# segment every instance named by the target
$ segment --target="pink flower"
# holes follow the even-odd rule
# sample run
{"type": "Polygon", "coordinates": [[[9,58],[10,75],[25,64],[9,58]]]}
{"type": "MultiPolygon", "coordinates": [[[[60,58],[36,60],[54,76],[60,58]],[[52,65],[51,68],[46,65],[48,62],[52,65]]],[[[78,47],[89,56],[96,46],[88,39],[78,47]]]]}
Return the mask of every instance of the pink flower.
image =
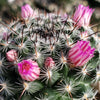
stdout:
{"type": "Polygon", "coordinates": [[[16,60],[18,56],[16,50],[11,50],[7,52],[6,55],[7,59],[12,62],[13,61],[15,61],[16,60]]]}
{"type": "Polygon", "coordinates": [[[20,76],[21,74],[22,79],[29,81],[33,81],[39,78],[40,70],[39,66],[38,66],[37,62],[33,61],[29,59],[27,60],[23,60],[22,62],[18,63],[18,69],[20,76]]]}
{"type": "Polygon", "coordinates": [[[75,46],[70,49],[68,55],[69,61],[75,66],[82,66],[90,60],[94,55],[95,48],[91,48],[89,41],[85,41],[81,40],[82,41],[78,41],[75,46]]]}
{"type": "Polygon", "coordinates": [[[55,62],[54,61],[51,57],[47,57],[45,61],[45,67],[50,68],[54,67],[55,66],[55,62]]]}
{"type": "Polygon", "coordinates": [[[89,26],[91,17],[94,11],[94,9],[88,7],[82,6],[84,5],[79,5],[74,14],[73,20],[76,22],[79,27],[84,26],[86,27],[89,26]]]}
{"type": "Polygon", "coordinates": [[[25,19],[31,18],[33,15],[33,10],[30,6],[30,5],[27,4],[21,7],[21,16],[25,19]]]}

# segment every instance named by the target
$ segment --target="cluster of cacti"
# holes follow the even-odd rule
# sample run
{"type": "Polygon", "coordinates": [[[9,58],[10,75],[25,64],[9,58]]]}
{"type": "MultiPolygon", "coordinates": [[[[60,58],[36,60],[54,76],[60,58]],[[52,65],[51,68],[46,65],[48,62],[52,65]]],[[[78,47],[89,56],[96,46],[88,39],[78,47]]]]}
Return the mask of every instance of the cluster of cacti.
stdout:
{"type": "Polygon", "coordinates": [[[100,40],[96,31],[94,33],[90,25],[90,21],[92,14],[94,10],[88,7],[82,6],[84,5],[79,5],[76,9],[75,13],[71,16],[66,14],[55,13],[49,14],[45,13],[41,13],[36,10],[34,10],[27,4],[21,8],[21,14],[22,18],[10,23],[8,25],[0,21],[0,34],[1,32],[0,39],[0,95],[3,100],[91,100],[96,99],[96,95],[98,92],[98,90],[94,89],[93,85],[97,83],[100,79],[100,67],[99,63],[100,57],[99,58],[100,50],[100,40]]]}

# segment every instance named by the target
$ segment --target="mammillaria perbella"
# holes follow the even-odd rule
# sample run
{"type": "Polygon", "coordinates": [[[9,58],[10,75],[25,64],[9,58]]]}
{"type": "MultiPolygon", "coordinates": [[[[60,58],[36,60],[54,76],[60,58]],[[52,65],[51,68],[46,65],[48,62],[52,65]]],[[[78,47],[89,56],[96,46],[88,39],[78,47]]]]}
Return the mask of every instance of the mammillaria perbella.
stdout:
{"type": "Polygon", "coordinates": [[[51,57],[47,57],[45,61],[45,67],[49,68],[53,68],[55,66],[55,62],[54,61],[51,57]]]}
{"type": "Polygon", "coordinates": [[[22,62],[18,63],[18,69],[20,76],[21,74],[22,79],[29,81],[33,81],[39,78],[40,70],[39,66],[38,66],[37,62],[33,61],[29,59],[27,60],[23,60],[22,62]]]}
{"type": "Polygon", "coordinates": [[[75,46],[70,49],[68,55],[68,57],[71,63],[75,66],[82,66],[88,62],[94,55],[95,48],[91,48],[89,41],[85,41],[81,40],[82,41],[78,41],[75,46]]]}
{"type": "Polygon", "coordinates": [[[79,27],[84,26],[84,27],[88,27],[89,26],[91,17],[94,11],[94,9],[88,7],[82,6],[84,5],[79,5],[74,14],[73,20],[76,22],[79,27]]]}
{"type": "Polygon", "coordinates": [[[8,61],[12,61],[11,62],[16,60],[18,56],[17,51],[15,50],[11,50],[7,52],[6,55],[8,61]]]}
{"type": "Polygon", "coordinates": [[[4,97],[3,100],[26,100],[24,99],[31,100],[87,100],[95,100],[97,96],[97,89],[92,88],[92,84],[99,82],[100,76],[100,68],[98,68],[100,64],[100,52],[99,43],[100,43],[98,31],[96,33],[92,29],[95,25],[89,26],[91,17],[94,10],[88,7],[82,6],[84,5],[79,5],[74,14],[70,15],[66,12],[59,11],[51,13],[44,12],[38,9],[33,9],[27,4],[22,6],[21,10],[22,18],[18,18],[14,21],[9,24],[3,23],[5,22],[0,22],[0,60],[0,96],[4,97]],[[18,53],[18,57],[14,58],[14,53],[12,52],[13,48],[18,53]],[[6,53],[7,55],[5,59],[6,53]],[[8,94],[11,93],[12,95],[8,94]]]}

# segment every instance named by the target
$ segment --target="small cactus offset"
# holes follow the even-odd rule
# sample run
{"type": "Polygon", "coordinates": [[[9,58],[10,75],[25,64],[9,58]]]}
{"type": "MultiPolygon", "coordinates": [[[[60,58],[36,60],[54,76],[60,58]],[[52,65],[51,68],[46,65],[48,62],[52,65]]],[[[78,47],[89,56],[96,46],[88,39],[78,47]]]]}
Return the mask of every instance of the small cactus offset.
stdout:
{"type": "Polygon", "coordinates": [[[78,6],[72,16],[66,14],[54,13],[42,13],[38,10],[34,10],[27,4],[21,7],[21,16],[22,18],[12,22],[9,24],[5,24],[4,22],[0,22],[0,79],[0,98],[3,100],[99,100],[97,96],[99,89],[95,88],[95,84],[97,84],[100,80],[100,39],[98,33],[100,32],[94,32],[92,29],[93,26],[90,25],[90,20],[93,13],[94,9],[81,5],[78,6]]]}

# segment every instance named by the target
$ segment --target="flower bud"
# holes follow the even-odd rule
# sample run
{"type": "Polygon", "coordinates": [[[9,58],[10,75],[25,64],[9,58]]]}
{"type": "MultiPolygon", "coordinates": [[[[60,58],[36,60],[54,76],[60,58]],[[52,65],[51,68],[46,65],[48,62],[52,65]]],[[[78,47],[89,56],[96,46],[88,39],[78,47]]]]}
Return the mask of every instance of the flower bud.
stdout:
{"type": "Polygon", "coordinates": [[[11,50],[6,53],[6,56],[9,62],[10,60],[11,62],[16,60],[18,56],[16,50],[11,50]]]}
{"type": "Polygon", "coordinates": [[[55,66],[55,62],[54,61],[51,57],[47,57],[45,61],[45,67],[50,68],[54,67],[55,66]]]}

